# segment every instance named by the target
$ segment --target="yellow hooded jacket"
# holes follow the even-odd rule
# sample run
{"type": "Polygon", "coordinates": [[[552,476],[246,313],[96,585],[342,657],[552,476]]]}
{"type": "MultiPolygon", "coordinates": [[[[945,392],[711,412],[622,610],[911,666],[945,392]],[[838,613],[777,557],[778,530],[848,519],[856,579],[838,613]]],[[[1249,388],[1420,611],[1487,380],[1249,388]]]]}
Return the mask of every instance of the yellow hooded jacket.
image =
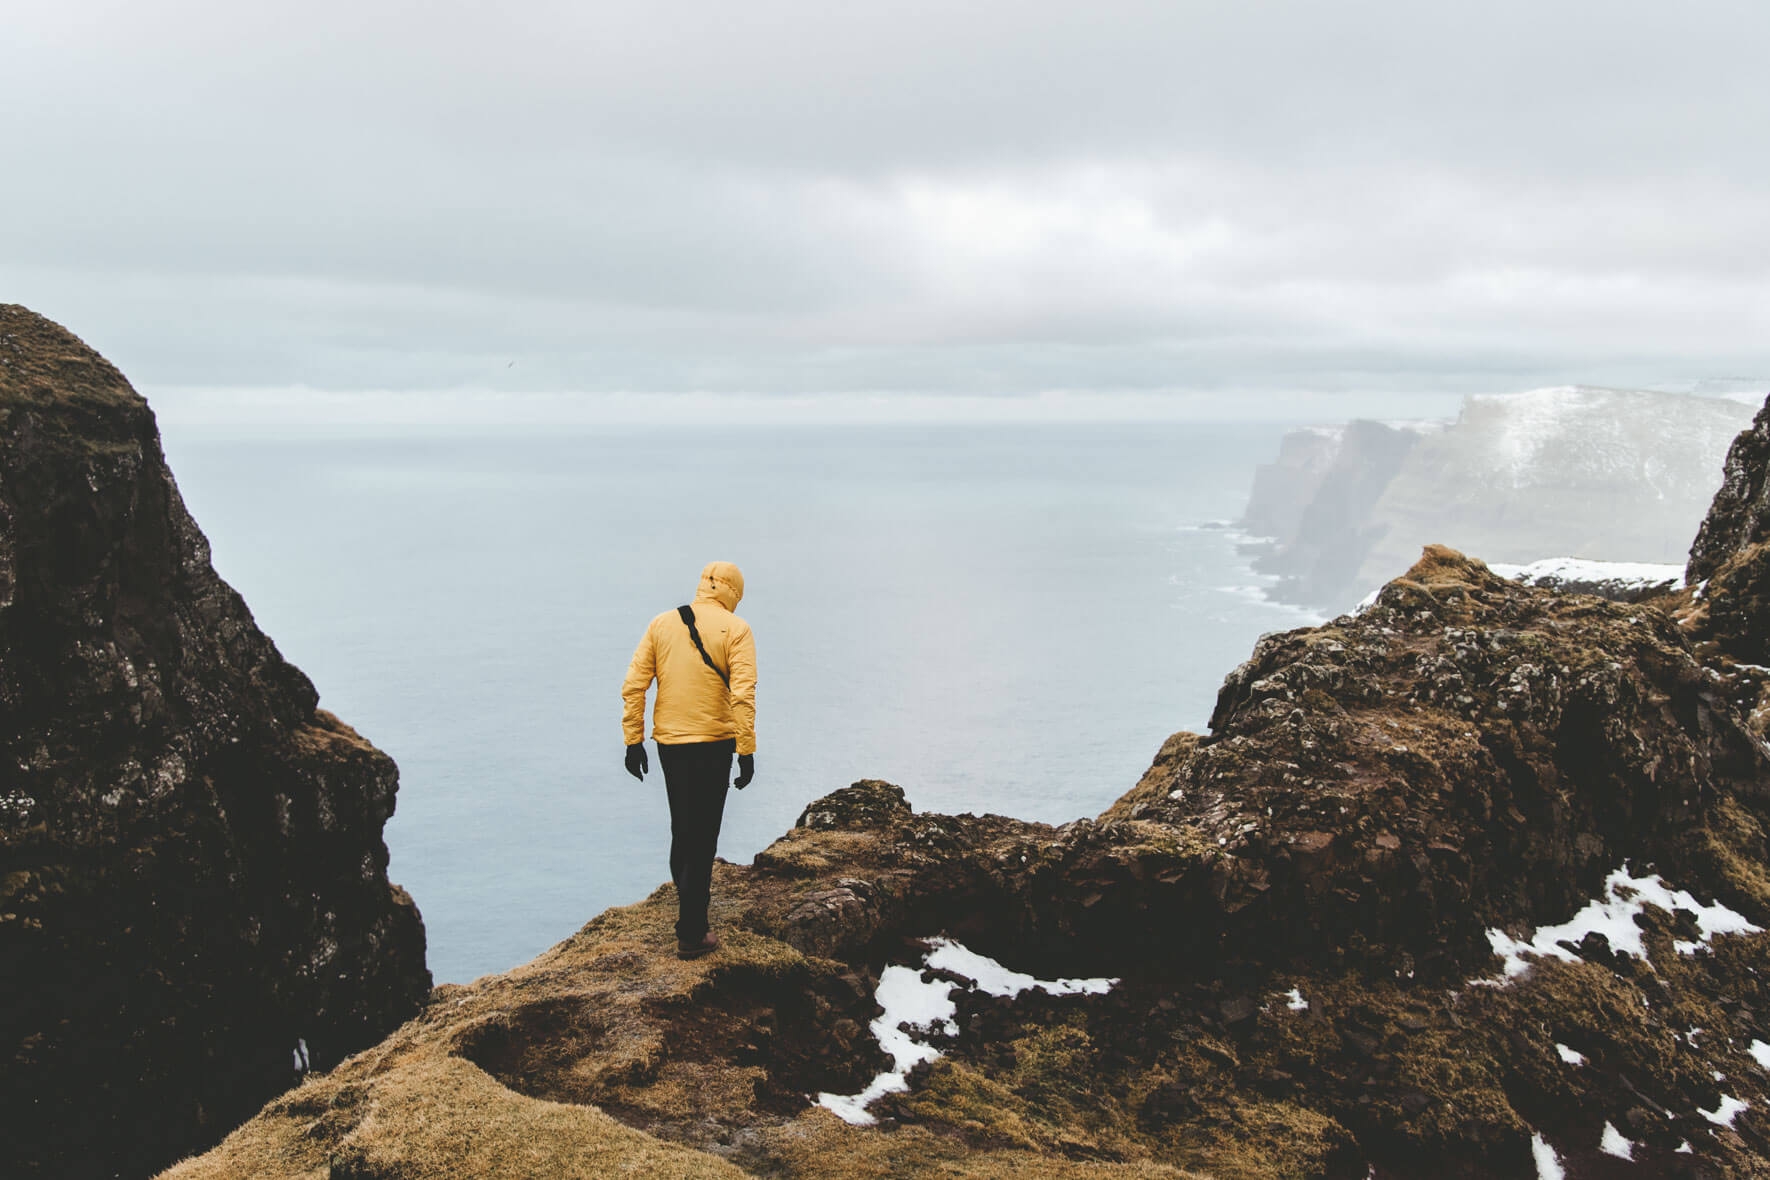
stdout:
{"type": "Polygon", "coordinates": [[[753,637],[749,625],[732,612],[743,596],[742,572],[731,562],[712,562],[704,568],[692,605],[697,629],[710,659],[729,674],[729,689],[714,670],[706,666],[677,610],[664,611],[652,619],[634,654],[622,688],[624,741],[628,746],[643,742],[646,697],[654,678],[658,686],[652,721],[652,738],[662,744],[676,744],[736,739],[736,753],[753,755],[756,671],[753,637]]]}

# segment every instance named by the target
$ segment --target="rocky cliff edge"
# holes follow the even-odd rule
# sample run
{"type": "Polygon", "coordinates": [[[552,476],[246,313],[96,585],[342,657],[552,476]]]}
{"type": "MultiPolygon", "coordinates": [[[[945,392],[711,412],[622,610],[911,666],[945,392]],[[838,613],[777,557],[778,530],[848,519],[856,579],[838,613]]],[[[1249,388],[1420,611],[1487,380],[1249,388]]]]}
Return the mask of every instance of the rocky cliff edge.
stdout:
{"type": "Polygon", "coordinates": [[[1454,551],[1434,546],[1360,614],[1266,638],[1224,684],[1208,733],[1172,736],[1142,780],[1103,815],[1053,828],[1000,817],[916,813],[896,786],[866,781],[821,799],[751,865],[717,865],[714,917],[726,944],[705,961],[671,957],[671,890],[608,912],[529,965],[470,985],[440,987],[423,1013],[377,1046],[280,1098],[218,1148],[168,1177],[558,1177],[614,1174],[801,1177],[1271,1177],[1749,1176],[1770,1173],[1770,767],[1755,675],[1688,636],[1689,594],[1630,605],[1521,585],[1454,551]],[[987,985],[952,942],[1031,975],[1099,979],[1098,995],[987,985]],[[897,1093],[875,1085],[866,1107],[818,1097],[861,1093],[896,1062],[914,1062],[897,1093]],[[896,1024],[904,990],[937,997],[911,1024],[896,1024]]]}
{"type": "Polygon", "coordinates": [[[409,896],[388,881],[382,827],[394,808],[398,772],[388,757],[318,705],[314,688],[256,627],[244,603],[211,569],[209,550],[163,461],[152,413],[118,371],[61,327],[19,306],[0,305],[0,997],[0,1096],[8,1176],[142,1176],[214,1141],[296,1080],[302,1063],[323,1070],[413,1016],[429,991],[422,922],[409,896]]]}

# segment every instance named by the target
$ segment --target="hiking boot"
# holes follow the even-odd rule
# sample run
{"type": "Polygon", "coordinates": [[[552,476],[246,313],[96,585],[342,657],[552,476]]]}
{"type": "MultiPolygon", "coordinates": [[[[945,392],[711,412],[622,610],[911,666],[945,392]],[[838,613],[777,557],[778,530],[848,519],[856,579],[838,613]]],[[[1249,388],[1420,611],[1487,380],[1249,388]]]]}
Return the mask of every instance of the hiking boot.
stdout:
{"type": "Polygon", "coordinates": [[[698,940],[690,941],[677,940],[677,958],[686,960],[698,958],[710,953],[717,949],[719,945],[719,939],[709,931],[698,940]]]}

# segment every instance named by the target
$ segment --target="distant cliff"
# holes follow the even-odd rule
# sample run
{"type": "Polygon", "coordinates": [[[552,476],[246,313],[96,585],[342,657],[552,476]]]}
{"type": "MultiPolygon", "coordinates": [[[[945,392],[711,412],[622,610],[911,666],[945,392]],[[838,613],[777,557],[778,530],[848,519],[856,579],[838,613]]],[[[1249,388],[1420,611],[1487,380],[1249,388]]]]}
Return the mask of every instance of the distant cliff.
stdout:
{"type": "Polygon", "coordinates": [[[1359,419],[1337,428],[1308,428],[1285,435],[1277,461],[1258,467],[1241,527],[1257,537],[1255,567],[1262,572],[1281,577],[1275,596],[1287,601],[1315,604],[1356,584],[1359,572],[1383,532],[1372,518],[1376,503],[1401,471],[1409,455],[1427,434],[1442,428],[1442,423],[1385,423],[1359,419]]]}
{"type": "Polygon", "coordinates": [[[1336,447],[1286,440],[1275,468],[1293,470],[1301,454],[1318,478],[1291,478],[1284,488],[1300,500],[1273,493],[1285,482],[1266,468],[1257,474],[1243,526],[1276,541],[1258,553],[1257,568],[1280,577],[1274,596],[1331,610],[1342,610],[1407,567],[1425,543],[1444,543],[1495,562],[1524,563],[1554,556],[1642,562],[1680,562],[1714,491],[1715,474],[1734,434],[1751,419],[1749,407],[1722,399],[1580,387],[1468,398],[1458,419],[1438,430],[1399,432],[1370,422],[1341,430],[1336,447]]]}
{"type": "MultiPolygon", "coordinates": [[[[671,889],[601,915],[529,965],[436,993],[426,1011],[376,1046],[281,1097],[212,1152],[171,1169],[168,1180],[335,1177],[446,1180],[621,1174],[797,1180],[939,1176],[981,1180],[1389,1180],[1631,1176],[1710,1178],[1770,1175],[1770,668],[1738,665],[1715,639],[1690,639],[1704,605],[1746,615],[1758,601],[1717,573],[1701,601],[1686,589],[1627,604],[1523,584],[1434,545],[1360,613],[1265,638],[1225,680],[1207,734],[1173,734],[1139,782],[1102,815],[1054,827],[996,816],[918,814],[896,786],[867,780],[819,799],[750,865],[717,864],[713,916],[724,945],[693,963],[674,958],[671,889]]],[[[1746,444],[1743,487],[1764,486],[1766,457],[1746,444]]],[[[1717,522],[1710,551],[1725,571],[1754,545],[1730,549],[1717,522]]]]}
{"type": "Polygon", "coordinates": [[[187,513],[162,455],[152,413],[117,370],[64,329],[19,306],[0,306],[0,1094],[7,1176],[137,1177],[208,1145],[297,1078],[303,1046],[309,1066],[322,1069],[375,1040],[415,1012],[429,991],[423,927],[409,896],[388,882],[382,828],[393,810],[398,772],[391,760],[317,705],[315,689],[255,626],[246,605],[212,570],[207,542],[187,513]]]}

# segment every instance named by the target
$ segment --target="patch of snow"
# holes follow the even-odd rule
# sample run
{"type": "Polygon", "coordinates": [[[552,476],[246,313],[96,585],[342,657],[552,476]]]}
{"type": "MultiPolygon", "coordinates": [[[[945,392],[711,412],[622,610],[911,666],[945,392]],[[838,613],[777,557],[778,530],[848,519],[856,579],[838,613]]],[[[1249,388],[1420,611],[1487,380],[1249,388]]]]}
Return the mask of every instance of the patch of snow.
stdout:
{"type": "Polygon", "coordinates": [[[1601,561],[1568,557],[1556,557],[1525,564],[1492,563],[1488,566],[1495,574],[1533,586],[1557,587],[1572,583],[1593,584],[1615,593],[1659,587],[1669,591],[1684,587],[1685,566],[1660,563],[1601,561]]]}
{"type": "Polygon", "coordinates": [[[1287,1007],[1290,1011],[1299,1012],[1309,1010],[1310,1004],[1301,994],[1298,988],[1293,987],[1286,995],[1287,1007]]]}
{"type": "Polygon", "coordinates": [[[976,988],[990,995],[1012,998],[1027,990],[1040,990],[1052,995],[1087,994],[1104,994],[1119,981],[1107,978],[1040,980],[1030,975],[1010,970],[994,960],[972,951],[951,939],[937,938],[930,941],[932,949],[925,959],[926,966],[960,975],[971,980],[976,988]]]}
{"type": "Polygon", "coordinates": [[[1731,1128],[1738,1115],[1749,1108],[1749,1102],[1723,1094],[1718,1107],[1713,1111],[1699,1110],[1703,1117],[1715,1125],[1731,1128]]]}
{"type": "Polygon", "coordinates": [[[939,1050],[917,1039],[916,1034],[956,1033],[956,1006],[950,995],[955,986],[944,980],[926,981],[919,970],[892,964],[883,971],[874,997],[884,1010],[869,1026],[880,1046],[893,1062],[893,1069],[879,1074],[859,1094],[848,1096],[820,1093],[817,1101],[852,1125],[872,1125],[877,1120],[864,1109],[873,1101],[886,1094],[907,1091],[907,1073],[917,1064],[938,1058],[939,1050]]]}
{"type": "Polygon", "coordinates": [[[1626,1160],[1632,1160],[1633,1144],[1625,1138],[1620,1133],[1608,1120],[1605,1124],[1599,1147],[1602,1152],[1626,1160]]]}
{"type": "Polygon", "coordinates": [[[1693,1148],[1687,1140],[1681,1142],[1679,1146],[1674,1150],[1674,1154],[1693,1154],[1693,1148]]]}
{"type": "Polygon", "coordinates": [[[1637,918],[1649,904],[1668,912],[1681,909],[1693,912],[1700,935],[1699,941],[1674,941],[1674,949],[1681,954],[1690,954],[1719,934],[1758,933],[1760,929],[1742,915],[1718,902],[1705,906],[1687,891],[1671,889],[1657,874],[1640,878],[1631,877],[1626,866],[1612,871],[1605,880],[1605,895],[1592,901],[1562,924],[1537,928],[1525,939],[1515,939],[1496,927],[1487,932],[1491,948],[1504,962],[1502,977],[1490,982],[1500,982],[1522,975],[1530,966],[1527,956],[1548,957],[1577,962],[1578,956],[1561,944],[1576,944],[1592,932],[1603,934],[1614,952],[1645,960],[1647,956],[1637,918]]]}
{"type": "Polygon", "coordinates": [[[293,1052],[293,1070],[298,1073],[307,1073],[311,1068],[309,1051],[303,1038],[298,1038],[296,1046],[293,1052]]]}
{"type": "Polygon", "coordinates": [[[1583,1065],[1586,1061],[1586,1057],[1564,1044],[1556,1043],[1555,1048],[1561,1060],[1565,1063],[1572,1065],[1583,1065]]]}
{"type": "Polygon", "coordinates": [[[947,938],[932,939],[920,969],[894,964],[883,970],[874,997],[884,1011],[868,1025],[883,1051],[892,1059],[893,1069],[878,1074],[861,1092],[850,1096],[821,1092],[815,1101],[853,1126],[870,1126],[878,1120],[865,1109],[883,1095],[908,1091],[907,1075],[916,1065],[938,1059],[940,1051],[920,1038],[936,1035],[957,1035],[955,991],[962,988],[944,979],[928,980],[922,975],[925,968],[939,969],[970,980],[961,990],[981,990],[988,994],[1011,998],[1034,988],[1054,995],[1106,993],[1118,979],[1069,979],[1046,981],[1016,972],[947,938]]]}
{"type": "Polygon", "coordinates": [[[1495,458],[1516,482],[1533,464],[1546,444],[1568,432],[1568,423],[1589,412],[1599,399],[1595,390],[1574,386],[1561,386],[1508,394],[1473,395],[1466,400],[1465,416],[1483,403],[1504,405],[1507,411],[1499,420],[1498,432],[1493,442],[1495,458]]]}
{"type": "Polygon", "coordinates": [[[1560,1160],[1553,1148],[1539,1133],[1533,1133],[1531,1143],[1532,1155],[1535,1163],[1538,1180],[1564,1180],[1565,1172],[1560,1160]]]}
{"type": "Polygon", "coordinates": [[[1751,1044],[1748,1051],[1756,1063],[1763,1068],[1770,1069],[1770,1044],[1760,1040],[1754,1040],[1751,1044]]]}

